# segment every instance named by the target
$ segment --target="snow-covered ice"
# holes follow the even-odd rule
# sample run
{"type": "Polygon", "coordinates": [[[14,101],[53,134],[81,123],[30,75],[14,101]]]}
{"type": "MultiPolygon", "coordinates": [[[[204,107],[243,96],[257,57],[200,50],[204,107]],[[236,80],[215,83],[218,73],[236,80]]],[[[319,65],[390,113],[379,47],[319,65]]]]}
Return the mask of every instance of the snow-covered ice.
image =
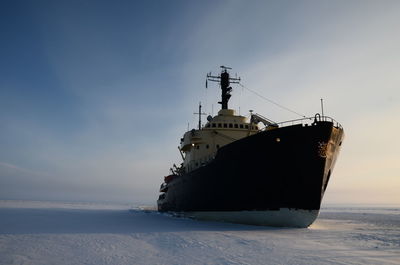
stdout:
{"type": "Polygon", "coordinates": [[[19,201],[0,201],[0,264],[228,264],[400,264],[400,208],[324,208],[316,222],[308,229],[290,228],[275,228],[213,222],[207,222],[175,217],[140,207],[131,207],[127,205],[30,202],[19,201]]]}

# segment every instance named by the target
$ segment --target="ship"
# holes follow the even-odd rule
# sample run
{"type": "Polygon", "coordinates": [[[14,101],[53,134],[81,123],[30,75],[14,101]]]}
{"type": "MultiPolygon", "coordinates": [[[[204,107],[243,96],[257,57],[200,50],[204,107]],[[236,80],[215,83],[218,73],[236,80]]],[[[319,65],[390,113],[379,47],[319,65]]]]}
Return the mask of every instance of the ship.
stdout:
{"type": "Polygon", "coordinates": [[[157,204],[158,211],[171,213],[197,219],[255,225],[304,228],[310,226],[318,217],[322,200],[333,171],[344,137],[343,127],[332,118],[318,113],[313,116],[281,122],[275,122],[251,110],[249,117],[237,115],[235,110],[227,108],[232,89],[231,84],[240,84],[240,78],[231,76],[229,67],[222,66],[219,75],[207,74],[207,81],[218,82],[221,89],[221,108],[215,116],[208,115],[206,124],[201,124],[201,105],[199,105],[199,124],[197,129],[188,130],[180,140],[179,150],[183,162],[178,166],[174,164],[160,186],[157,204]]]}

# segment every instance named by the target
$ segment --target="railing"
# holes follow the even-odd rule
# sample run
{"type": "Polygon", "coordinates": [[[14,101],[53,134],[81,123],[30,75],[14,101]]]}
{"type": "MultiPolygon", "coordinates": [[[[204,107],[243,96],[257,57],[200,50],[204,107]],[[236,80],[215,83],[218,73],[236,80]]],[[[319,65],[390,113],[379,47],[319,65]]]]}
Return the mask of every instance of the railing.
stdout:
{"type": "MultiPolygon", "coordinates": [[[[307,124],[307,125],[311,123],[311,125],[317,122],[332,122],[334,126],[334,127],[338,128],[343,129],[342,125],[338,122],[332,118],[327,116],[322,116],[318,113],[313,117],[308,117],[297,119],[281,122],[276,123],[279,127],[283,127],[295,125],[300,124],[304,125],[307,124]]],[[[263,129],[264,131],[268,126],[263,129]]]]}

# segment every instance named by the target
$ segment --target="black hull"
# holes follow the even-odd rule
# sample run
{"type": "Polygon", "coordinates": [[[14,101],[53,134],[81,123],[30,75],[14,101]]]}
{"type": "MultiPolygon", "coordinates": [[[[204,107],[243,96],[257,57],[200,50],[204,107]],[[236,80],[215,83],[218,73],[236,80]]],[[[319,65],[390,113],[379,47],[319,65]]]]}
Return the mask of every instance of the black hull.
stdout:
{"type": "Polygon", "coordinates": [[[262,132],[239,140],[220,148],[214,160],[204,166],[184,175],[175,177],[168,185],[168,191],[158,201],[158,211],[187,212],[258,211],[278,210],[283,208],[305,210],[319,210],[321,202],[337,157],[344,134],[342,128],[335,127],[332,122],[321,121],[309,126],[297,125],[284,127],[262,132]]]}

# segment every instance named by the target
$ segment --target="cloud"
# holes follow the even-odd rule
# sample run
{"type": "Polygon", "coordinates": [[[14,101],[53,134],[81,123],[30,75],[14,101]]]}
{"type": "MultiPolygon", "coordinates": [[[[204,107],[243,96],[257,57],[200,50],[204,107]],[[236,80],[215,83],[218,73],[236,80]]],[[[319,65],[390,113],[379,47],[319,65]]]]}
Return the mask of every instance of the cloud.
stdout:
{"type": "MultiPolygon", "coordinates": [[[[399,4],[395,2],[376,3],[372,2],[343,2],[283,1],[279,2],[257,1],[251,4],[239,1],[222,1],[210,4],[165,4],[172,12],[164,12],[162,7],[130,5],[112,8],[102,4],[94,6],[90,4],[77,10],[66,4],[34,9],[31,22],[38,34],[30,41],[41,47],[35,58],[37,79],[0,80],[0,85],[7,84],[6,97],[10,102],[3,106],[1,120],[0,180],[2,184],[2,195],[65,199],[143,201],[153,203],[162,177],[173,163],[179,163],[180,157],[176,147],[189,122],[191,128],[197,125],[197,116],[193,115],[200,100],[206,113],[217,113],[220,94],[219,86],[209,84],[209,89],[204,88],[206,72],[218,73],[218,65],[228,65],[241,76],[244,85],[272,100],[308,116],[320,111],[320,98],[324,98],[326,115],[332,116],[345,127],[346,137],[327,195],[327,201],[370,201],[367,194],[374,194],[374,183],[379,183],[382,190],[398,186],[396,162],[399,148],[396,133],[400,129],[396,121],[400,111],[400,78],[397,71],[400,67],[399,4]],[[367,181],[361,189],[356,186],[367,181]],[[149,9],[156,13],[145,13],[149,9]]],[[[235,85],[230,105],[244,115],[251,109],[276,121],[299,118],[235,85]]],[[[394,195],[386,200],[400,200],[394,195]]]]}
{"type": "Polygon", "coordinates": [[[9,171],[13,171],[17,172],[21,174],[39,176],[49,176],[49,174],[44,172],[41,172],[33,170],[26,169],[9,163],[1,162],[0,163],[0,167],[2,167],[4,171],[5,170],[9,171]]]}

